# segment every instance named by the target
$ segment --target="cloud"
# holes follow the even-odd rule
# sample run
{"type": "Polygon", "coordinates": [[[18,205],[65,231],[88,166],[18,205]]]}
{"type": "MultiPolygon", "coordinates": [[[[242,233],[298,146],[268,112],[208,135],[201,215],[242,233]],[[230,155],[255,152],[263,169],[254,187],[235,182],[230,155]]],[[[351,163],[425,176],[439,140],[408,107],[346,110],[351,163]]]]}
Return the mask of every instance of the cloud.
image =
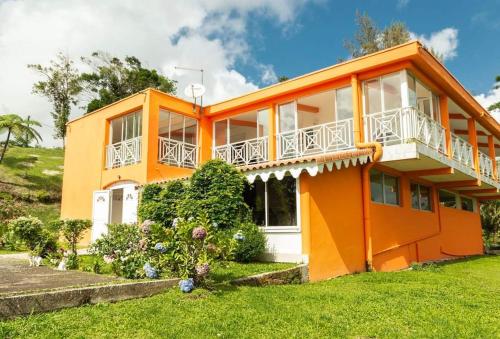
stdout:
{"type": "MultiPolygon", "coordinates": [[[[496,88],[498,89],[493,89],[487,92],[488,93],[483,93],[475,96],[475,98],[486,110],[490,106],[496,103],[500,102],[500,88],[496,88]]],[[[491,111],[491,112],[494,117],[500,122],[500,109],[495,109],[497,110],[491,111]]]]}
{"type": "MultiPolygon", "coordinates": [[[[250,20],[257,16],[268,20],[281,27],[284,33],[296,24],[297,15],[308,0],[242,0],[238,1],[206,0],[176,1],[174,6],[171,1],[153,0],[140,4],[132,0],[101,1],[97,0],[31,0],[21,1],[8,0],[0,2],[0,113],[17,113],[24,116],[28,115],[44,124],[42,135],[46,146],[60,145],[60,141],[53,140],[50,114],[51,106],[45,99],[31,94],[31,86],[39,78],[25,66],[34,63],[47,64],[60,51],[77,60],[81,56],[89,56],[93,51],[102,50],[119,57],[130,55],[137,56],[146,66],[158,69],[164,74],[178,81],[179,96],[183,97],[183,88],[190,82],[200,82],[199,72],[175,70],[173,66],[184,66],[204,69],[204,80],[207,90],[205,102],[217,101],[254,90],[260,85],[271,83],[275,76],[272,65],[262,64],[254,58],[248,43],[247,27],[250,20]],[[260,75],[260,83],[255,83],[245,78],[236,68],[236,64],[245,64],[260,75]]],[[[83,113],[78,110],[74,110],[72,118],[83,113]]]]}
{"type": "Polygon", "coordinates": [[[451,59],[457,56],[457,50],[459,41],[458,38],[458,30],[454,28],[448,27],[436,32],[431,33],[429,37],[427,37],[424,35],[419,35],[415,33],[410,33],[412,39],[417,39],[423,43],[427,48],[431,48],[442,56],[444,61],[451,59]]]}
{"type": "Polygon", "coordinates": [[[405,7],[409,4],[410,0],[398,0],[397,3],[397,8],[400,9],[404,8],[405,7]]]}

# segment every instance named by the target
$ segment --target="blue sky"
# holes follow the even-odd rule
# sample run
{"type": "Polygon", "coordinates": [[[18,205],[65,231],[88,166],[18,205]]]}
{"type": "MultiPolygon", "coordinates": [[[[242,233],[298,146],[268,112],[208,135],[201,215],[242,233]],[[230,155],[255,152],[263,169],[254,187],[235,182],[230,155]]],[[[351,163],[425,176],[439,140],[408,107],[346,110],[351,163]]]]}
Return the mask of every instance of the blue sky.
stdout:
{"type": "MultiPolygon", "coordinates": [[[[338,58],[347,56],[343,43],[344,39],[354,36],[355,27],[354,20],[356,10],[365,11],[375,20],[379,27],[384,27],[394,21],[402,21],[406,23],[410,31],[427,36],[448,27],[458,29],[458,44],[456,57],[446,60],[445,64],[458,79],[474,94],[483,93],[490,89],[496,75],[500,74],[500,0],[478,1],[416,1],[370,0],[368,1],[330,1],[320,4],[305,6],[300,13],[291,31],[283,33],[283,27],[273,24],[272,20],[255,17],[251,24],[253,37],[250,41],[254,55],[260,62],[273,65],[277,75],[297,76],[336,63],[338,58]]],[[[256,78],[251,69],[247,69],[242,72],[250,78],[256,78]]]]}

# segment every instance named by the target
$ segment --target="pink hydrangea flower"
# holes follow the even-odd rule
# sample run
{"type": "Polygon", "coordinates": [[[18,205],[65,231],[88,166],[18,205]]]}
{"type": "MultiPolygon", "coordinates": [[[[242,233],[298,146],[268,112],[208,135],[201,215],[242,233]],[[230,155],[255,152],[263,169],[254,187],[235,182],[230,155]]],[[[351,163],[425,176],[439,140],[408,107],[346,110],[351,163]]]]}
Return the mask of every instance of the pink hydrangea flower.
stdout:
{"type": "Polygon", "coordinates": [[[207,232],[205,228],[200,226],[195,228],[194,228],[192,232],[192,238],[198,240],[202,240],[207,236],[207,232]]]}
{"type": "Polygon", "coordinates": [[[210,271],[210,267],[208,263],[202,263],[204,264],[197,265],[195,268],[197,275],[201,277],[205,277],[210,271]]]}
{"type": "Polygon", "coordinates": [[[114,260],[114,258],[113,257],[109,255],[105,255],[103,258],[104,262],[107,264],[111,264],[114,260]]]}
{"type": "Polygon", "coordinates": [[[145,220],[141,225],[141,231],[146,234],[150,232],[151,228],[151,227],[154,223],[153,221],[149,220],[145,220]]]}

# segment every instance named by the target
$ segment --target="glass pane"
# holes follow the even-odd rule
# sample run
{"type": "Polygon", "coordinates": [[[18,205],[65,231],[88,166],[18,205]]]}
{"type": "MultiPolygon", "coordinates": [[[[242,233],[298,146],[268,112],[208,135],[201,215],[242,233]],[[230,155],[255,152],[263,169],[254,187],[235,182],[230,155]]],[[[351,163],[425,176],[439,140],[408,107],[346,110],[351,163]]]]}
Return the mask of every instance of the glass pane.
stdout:
{"type": "Polygon", "coordinates": [[[390,75],[383,77],[382,81],[383,85],[384,103],[384,110],[386,111],[402,107],[401,94],[400,74],[398,73],[396,74],[390,75]]]}
{"type": "Polygon", "coordinates": [[[384,175],[384,191],[385,203],[388,204],[398,205],[399,203],[399,195],[398,178],[387,175],[384,175]]]}
{"type": "Polygon", "coordinates": [[[439,193],[439,201],[441,205],[446,207],[457,208],[456,195],[452,193],[445,191],[440,190],[439,193]]]}
{"type": "Polygon", "coordinates": [[[431,92],[424,86],[418,81],[416,81],[417,106],[418,110],[432,118],[431,109],[431,104],[430,100],[431,96],[431,92]]]}
{"type": "Polygon", "coordinates": [[[169,112],[162,110],[160,110],[159,115],[159,136],[161,137],[168,138],[169,136],[169,112]]]}
{"type": "Polygon", "coordinates": [[[268,210],[269,226],[297,226],[296,183],[296,179],[290,176],[286,176],[281,181],[274,178],[269,179],[267,183],[268,205],[268,210]]]}
{"type": "Polygon", "coordinates": [[[433,111],[434,120],[438,121],[439,122],[441,121],[439,105],[439,96],[438,96],[434,94],[432,95],[433,111]]]}
{"type": "Polygon", "coordinates": [[[258,111],[257,122],[258,126],[257,135],[258,137],[267,136],[269,135],[269,109],[265,109],[263,110],[258,111]]]}
{"type": "Polygon", "coordinates": [[[337,120],[341,120],[348,119],[353,117],[352,100],[352,87],[345,87],[347,88],[338,89],[336,92],[336,110],[337,110],[336,114],[337,120]]]}
{"type": "Polygon", "coordinates": [[[382,111],[381,102],[381,95],[380,84],[379,79],[375,79],[364,82],[364,87],[365,105],[366,113],[368,114],[373,113],[377,113],[382,111]]]}
{"type": "Polygon", "coordinates": [[[125,135],[124,140],[127,140],[135,137],[136,136],[135,133],[136,129],[135,128],[135,114],[130,114],[125,117],[125,124],[126,122],[125,131],[125,135]]]}
{"type": "Polygon", "coordinates": [[[215,134],[215,146],[218,146],[227,144],[227,120],[220,120],[222,121],[217,121],[214,123],[215,127],[214,126],[215,134]]]}
{"type": "Polygon", "coordinates": [[[411,196],[412,208],[417,209],[419,209],[420,208],[419,199],[418,184],[411,183],[410,188],[411,186],[411,196]]]}
{"type": "Polygon", "coordinates": [[[331,90],[300,98],[297,101],[297,124],[299,129],[318,125],[331,122],[335,120],[335,91],[331,90]]]}
{"type": "Polygon", "coordinates": [[[265,183],[261,180],[256,180],[252,185],[248,185],[245,190],[244,194],[244,198],[246,203],[250,208],[252,212],[253,220],[258,226],[265,226],[265,183]]]}
{"type": "Polygon", "coordinates": [[[408,86],[409,101],[409,105],[412,107],[416,107],[417,105],[416,85],[414,77],[408,74],[407,80],[408,86]]]}
{"type": "Polygon", "coordinates": [[[185,133],[184,131],[185,136],[185,142],[188,143],[195,145],[197,144],[197,120],[195,119],[185,117],[185,133]]]}
{"type": "Polygon", "coordinates": [[[123,120],[122,118],[118,118],[113,120],[112,120],[110,124],[111,129],[110,142],[112,144],[117,143],[122,141],[122,136],[123,120]]]}
{"type": "Polygon", "coordinates": [[[383,203],[383,193],[382,178],[382,174],[380,171],[371,169],[370,174],[370,180],[371,196],[371,200],[375,202],[383,203]]]}
{"type": "Polygon", "coordinates": [[[473,212],[474,208],[473,204],[473,200],[472,199],[461,196],[461,206],[462,210],[469,211],[473,212]]]}
{"type": "Polygon", "coordinates": [[[230,132],[229,143],[239,142],[251,139],[255,139],[257,136],[257,112],[255,111],[253,112],[241,114],[230,119],[230,132]]]}
{"type": "Polygon", "coordinates": [[[136,112],[136,135],[138,136],[142,136],[142,112],[138,112],[137,114],[136,112]]]}
{"type": "Polygon", "coordinates": [[[420,209],[423,210],[431,211],[432,210],[431,201],[431,190],[429,187],[423,186],[419,186],[420,192],[420,209]]]}
{"type": "Polygon", "coordinates": [[[295,130],[295,119],[294,104],[293,102],[282,105],[279,105],[279,128],[280,126],[279,132],[284,132],[288,131],[295,130]]]}
{"type": "Polygon", "coordinates": [[[176,140],[179,141],[183,141],[183,131],[184,117],[181,115],[173,113],[171,113],[170,116],[170,139],[176,140]]]}

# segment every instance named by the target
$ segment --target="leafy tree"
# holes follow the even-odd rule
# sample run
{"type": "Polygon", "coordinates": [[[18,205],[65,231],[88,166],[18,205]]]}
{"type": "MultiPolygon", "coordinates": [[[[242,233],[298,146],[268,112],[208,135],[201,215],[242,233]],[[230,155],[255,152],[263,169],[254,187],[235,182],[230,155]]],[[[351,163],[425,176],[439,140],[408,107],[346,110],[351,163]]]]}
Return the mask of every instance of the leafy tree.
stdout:
{"type": "Polygon", "coordinates": [[[28,121],[15,114],[8,114],[0,116],[0,131],[7,131],[7,135],[3,145],[2,152],[0,156],[0,163],[2,162],[9,144],[11,136],[18,136],[22,135],[34,140],[42,140],[40,134],[35,130],[33,126],[42,126],[38,121],[32,120],[28,121]]]}
{"type": "Polygon", "coordinates": [[[497,237],[500,230],[500,201],[496,200],[497,201],[492,201],[486,202],[481,204],[481,216],[483,228],[485,232],[488,237],[492,237],[492,241],[496,244],[498,240],[497,237]]]}
{"type": "MultiPolygon", "coordinates": [[[[387,27],[380,29],[373,20],[366,12],[362,14],[357,11],[355,21],[358,28],[356,32],[353,40],[346,40],[344,43],[345,48],[348,50],[352,58],[356,58],[405,43],[411,40],[411,35],[405,23],[399,21],[393,22],[387,27]]],[[[428,48],[429,52],[441,61],[443,61],[443,56],[432,48],[428,48]]]]}
{"type": "Polygon", "coordinates": [[[289,77],[287,76],[282,76],[284,75],[280,76],[279,76],[277,80],[279,83],[289,80],[289,77]]]}
{"type": "MultiPolygon", "coordinates": [[[[22,133],[18,135],[15,135],[14,143],[20,147],[24,147],[25,148],[30,147],[31,144],[36,140],[32,134],[28,133],[22,133]]],[[[30,115],[25,119],[25,123],[27,127],[35,126],[40,127],[40,123],[37,121],[31,120],[31,119],[30,115]]]]}
{"type": "MultiPolygon", "coordinates": [[[[488,107],[488,110],[491,111],[498,109],[500,109],[500,101],[498,102],[493,104],[488,107]]],[[[494,89],[499,89],[500,87],[500,75],[499,75],[495,78],[496,84],[494,85],[494,89]]]]}
{"type": "Polygon", "coordinates": [[[46,97],[53,104],[53,111],[50,113],[53,119],[55,132],[54,137],[62,139],[64,148],[64,139],[66,135],[66,127],[71,111],[71,105],[76,105],[78,101],[78,96],[82,89],[80,85],[80,76],[78,70],[74,68],[73,61],[66,55],[59,53],[54,60],[50,60],[50,66],[43,66],[39,64],[31,64],[27,66],[45,78],[44,80],[37,82],[33,85],[33,93],[46,97]]]}
{"type": "Polygon", "coordinates": [[[58,225],[61,232],[63,236],[69,244],[72,253],[75,254],[77,253],[77,245],[78,241],[82,239],[84,232],[92,226],[92,222],[90,220],[80,219],[67,219],[56,222],[58,225]]]}
{"type": "Polygon", "coordinates": [[[123,61],[104,52],[93,52],[90,58],[82,57],[82,61],[89,65],[93,72],[81,74],[81,79],[84,86],[84,90],[92,96],[97,96],[89,102],[87,106],[87,113],[95,110],[150,87],[160,90],[167,93],[175,93],[176,89],[176,82],[158,74],[157,70],[144,68],[138,58],[131,56],[127,56],[123,61]]]}

